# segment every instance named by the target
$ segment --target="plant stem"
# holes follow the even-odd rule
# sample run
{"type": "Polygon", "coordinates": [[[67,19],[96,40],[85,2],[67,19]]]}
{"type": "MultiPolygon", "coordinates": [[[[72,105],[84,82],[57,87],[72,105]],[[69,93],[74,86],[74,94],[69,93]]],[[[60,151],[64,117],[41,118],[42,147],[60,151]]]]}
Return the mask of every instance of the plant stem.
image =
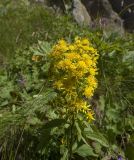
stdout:
{"type": "Polygon", "coordinates": [[[69,142],[70,140],[69,147],[69,156],[68,160],[71,160],[72,158],[72,151],[73,141],[73,137],[74,133],[73,135],[74,122],[74,115],[73,113],[72,118],[70,129],[70,137],[69,135],[70,139],[69,142]]]}

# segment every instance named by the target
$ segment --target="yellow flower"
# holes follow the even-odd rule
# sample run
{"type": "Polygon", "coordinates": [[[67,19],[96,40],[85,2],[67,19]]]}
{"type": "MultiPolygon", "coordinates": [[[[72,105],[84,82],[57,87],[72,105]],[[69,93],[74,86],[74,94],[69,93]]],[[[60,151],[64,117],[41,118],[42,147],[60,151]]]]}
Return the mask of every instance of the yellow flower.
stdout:
{"type": "Polygon", "coordinates": [[[62,62],[64,62],[64,67],[67,69],[69,69],[71,65],[72,64],[70,60],[66,59],[62,62]]]}
{"type": "Polygon", "coordinates": [[[89,85],[92,85],[92,87],[97,88],[97,81],[95,77],[93,76],[89,76],[88,78],[87,76],[87,81],[89,85]]]}
{"type": "Polygon", "coordinates": [[[84,100],[77,99],[77,101],[76,101],[74,106],[75,106],[78,111],[81,111],[82,110],[86,112],[87,111],[89,106],[88,107],[87,102],[83,101],[84,100]]]}
{"type": "Polygon", "coordinates": [[[71,51],[75,50],[75,49],[74,45],[69,45],[68,49],[69,47],[69,51],[70,49],[71,51]]]}
{"type": "Polygon", "coordinates": [[[65,40],[59,40],[57,46],[56,44],[54,50],[55,50],[59,51],[64,52],[68,50],[68,46],[65,40]]]}
{"type": "Polygon", "coordinates": [[[62,46],[63,45],[67,45],[66,41],[62,39],[58,41],[58,44],[62,46]]]}
{"type": "Polygon", "coordinates": [[[55,65],[55,69],[57,67],[59,69],[65,68],[64,67],[64,61],[59,61],[58,64],[55,65]]]}
{"type": "MultiPolygon", "coordinates": [[[[80,38],[76,37],[74,43],[68,43],[64,40],[60,40],[53,48],[51,54],[50,52],[51,64],[52,68],[51,66],[52,73],[50,79],[55,82],[53,85],[53,87],[60,90],[59,96],[63,97],[62,98],[66,97],[66,105],[64,104],[70,112],[76,111],[79,112],[83,112],[82,116],[86,116],[89,120],[93,120],[94,119],[92,110],[88,108],[90,107],[89,106],[85,100],[83,100],[83,96],[84,94],[87,98],[91,98],[92,95],[93,97],[94,91],[97,87],[97,81],[95,77],[97,73],[97,63],[98,55],[97,51],[92,45],[88,39],[84,38],[80,38]]],[[[64,102],[61,102],[61,106],[62,104],[64,102]]]]}
{"type": "Polygon", "coordinates": [[[77,63],[78,68],[82,68],[83,69],[87,68],[87,67],[84,61],[78,61],[78,65],[77,63]]]}
{"type": "Polygon", "coordinates": [[[71,71],[74,73],[76,70],[76,66],[72,63],[70,66],[71,71]]]}
{"type": "Polygon", "coordinates": [[[72,60],[79,59],[80,57],[81,56],[76,53],[69,53],[65,55],[66,58],[72,60]]]}
{"type": "Polygon", "coordinates": [[[76,77],[79,78],[83,77],[84,73],[81,71],[76,71],[75,74],[76,77]]]}
{"type": "Polygon", "coordinates": [[[63,83],[59,80],[53,84],[55,88],[60,89],[62,89],[63,83]]]}
{"type": "Polygon", "coordinates": [[[93,91],[94,91],[92,87],[86,87],[84,93],[84,95],[88,98],[89,98],[93,95],[93,91]]]}
{"type": "Polygon", "coordinates": [[[97,51],[92,47],[89,47],[88,50],[94,53],[97,51]]]}
{"type": "Polygon", "coordinates": [[[90,121],[91,120],[95,120],[93,116],[94,115],[93,111],[88,111],[86,115],[87,115],[87,119],[90,121]]]}
{"type": "Polygon", "coordinates": [[[86,112],[89,108],[89,105],[87,105],[87,102],[83,102],[82,106],[81,107],[82,110],[86,112]]]}
{"type": "Polygon", "coordinates": [[[84,45],[88,45],[88,47],[90,43],[88,39],[85,38],[84,40],[83,38],[81,43],[84,45]]]}
{"type": "Polygon", "coordinates": [[[85,59],[89,59],[91,57],[89,55],[85,53],[84,55],[83,53],[82,57],[85,59]]]}
{"type": "Polygon", "coordinates": [[[96,73],[96,68],[90,68],[89,71],[90,75],[95,76],[97,72],[96,73]]]}
{"type": "Polygon", "coordinates": [[[91,59],[86,59],[85,62],[88,67],[91,67],[93,63],[91,59]]]}
{"type": "Polygon", "coordinates": [[[75,43],[78,44],[82,43],[81,42],[79,37],[76,37],[75,39],[75,43]]]}
{"type": "Polygon", "coordinates": [[[87,46],[83,45],[82,47],[85,51],[89,51],[90,50],[89,46],[87,46]]]}

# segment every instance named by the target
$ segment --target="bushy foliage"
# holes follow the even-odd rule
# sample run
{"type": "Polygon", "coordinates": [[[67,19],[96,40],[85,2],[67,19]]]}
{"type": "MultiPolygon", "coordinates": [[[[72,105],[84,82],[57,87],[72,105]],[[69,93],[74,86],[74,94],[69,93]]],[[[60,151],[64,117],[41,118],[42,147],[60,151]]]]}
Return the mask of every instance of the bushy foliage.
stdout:
{"type": "MultiPolygon", "coordinates": [[[[88,154],[92,156],[97,156],[85,139],[86,133],[81,133],[80,125],[88,130],[93,134],[93,130],[89,127],[89,122],[93,119],[93,114],[86,101],[83,96],[91,97],[96,86],[96,78],[95,80],[97,52],[92,46],[89,47],[90,42],[86,39],[80,40],[76,39],[75,43],[70,45],[61,39],[51,52],[50,44],[48,43],[39,42],[39,50],[33,48],[29,51],[21,53],[17,53],[15,59],[11,65],[8,72],[10,73],[9,78],[12,74],[12,85],[17,89],[9,91],[12,100],[15,100],[11,103],[6,97],[1,99],[3,101],[1,106],[6,107],[6,112],[3,108],[1,114],[2,122],[0,127],[2,140],[4,134],[8,135],[12,134],[13,137],[18,138],[16,137],[20,132],[20,140],[24,135],[24,146],[25,144],[25,134],[28,134],[29,129],[35,132],[36,136],[40,134],[39,139],[36,137],[39,147],[33,155],[39,154],[38,159],[41,155],[46,158],[50,158],[53,150],[53,142],[58,146],[57,151],[59,154],[57,160],[60,157],[71,158],[74,153],[78,153],[82,156],[83,154],[81,150],[86,149],[90,152],[83,156],[88,154]],[[70,65],[60,68],[60,63],[64,64],[67,60],[65,56],[71,55],[72,50],[75,55],[70,61],[70,65]],[[84,86],[90,88],[90,95],[83,92],[84,86]],[[46,131],[45,135],[48,134],[48,137],[45,143],[42,133],[42,129],[46,131]],[[11,126],[11,132],[16,128],[16,132],[14,134],[8,132],[11,126]],[[59,80],[63,83],[62,87],[56,84],[59,80]],[[91,85],[88,80],[89,78],[93,78],[93,82],[91,85]],[[44,151],[42,154],[42,149],[48,149],[51,153],[44,151]],[[86,67],[86,62],[90,63],[90,67],[86,67]],[[71,79],[73,78],[73,82],[67,83],[71,79]],[[85,82],[83,76],[87,79],[85,82]],[[86,55],[86,59],[82,56],[86,55]],[[19,129],[21,125],[23,129],[19,129]],[[75,148],[71,147],[75,144],[75,148]],[[28,60],[24,62],[25,58],[28,60]],[[22,54],[21,58],[19,54],[22,54]],[[10,111],[10,107],[13,109],[10,111]]],[[[7,157],[2,157],[8,160],[11,151],[13,157],[20,155],[19,150],[15,152],[9,149],[7,157]]],[[[34,159],[28,152],[26,155],[26,159],[34,159]]],[[[36,140],[30,139],[28,146],[36,140]]],[[[22,141],[18,146],[20,149],[23,145],[22,141]]],[[[9,144],[11,139],[6,137],[9,144]]],[[[10,144],[14,146],[12,140],[10,144]]],[[[4,149],[2,149],[2,153],[4,154],[4,149]]],[[[22,158],[24,153],[21,153],[22,158]]],[[[32,147],[36,147],[33,144],[32,147]]],[[[106,145],[103,141],[104,145],[106,145]]]]}

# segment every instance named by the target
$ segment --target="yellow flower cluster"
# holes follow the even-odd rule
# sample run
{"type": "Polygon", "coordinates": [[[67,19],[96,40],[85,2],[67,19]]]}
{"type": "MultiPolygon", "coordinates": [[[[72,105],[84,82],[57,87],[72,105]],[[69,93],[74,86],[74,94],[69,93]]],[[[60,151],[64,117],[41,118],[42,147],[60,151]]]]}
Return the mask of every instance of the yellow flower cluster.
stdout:
{"type": "Polygon", "coordinates": [[[83,111],[81,112],[85,113],[86,117],[89,121],[92,120],[94,120],[93,114],[94,115],[93,111],[91,110],[89,105],[88,105],[86,101],[80,100],[79,100],[75,102],[74,107],[76,107],[77,112],[78,111],[83,111]]]}
{"type": "MultiPolygon", "coordinates": [[[[97,69],[96,65],[98,57],[97,51],[92,45],[89,40],[85,38],[81,39],[80,38],[76,38],[74,42],[70,44],[71,43],[68,43],[64,40],[60,40],[53,48],[51,53],[51,57],[53,66],[52,67],[54,84],[53,84],[55,88],[59,90],[70,94],[75,93],[75,97],[77,94],[77,99],[84,96],[88,98],[90,98],[93,94],[97,86],[97,81],[95,77],[97,73],[97,69]]],[[[91,119],[93,119],[93,115],[91,111],[88,111],[87,106],[86,109],[82,108],[86,105],[84,104],[83,104],[75,102],[77,104],[75,105],[78,110],[84,109],[90,118],[91,119]]]]}

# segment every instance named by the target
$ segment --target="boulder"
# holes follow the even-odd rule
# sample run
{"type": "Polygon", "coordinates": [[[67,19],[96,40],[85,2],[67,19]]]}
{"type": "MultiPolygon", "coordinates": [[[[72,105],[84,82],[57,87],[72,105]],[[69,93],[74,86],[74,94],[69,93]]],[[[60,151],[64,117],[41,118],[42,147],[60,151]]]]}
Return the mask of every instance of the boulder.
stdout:
{"type": "Polygon", "coordinates": [[[102,4],[106,10],[109,14],[109,18],[108,16],[109,20],[109,22],[107,26],[107,29],[113,29],[114,31],[119,33],[122,34],[124,33],[123,22],[123,21],[115,11],[113,11],[112,7],[108,0],[102,0],[102,4]]]}
{"type": "Polygon", "coordinates": [[[124,32],[123,23],[123,21],[115,11],[113,11],[112,7],[108,0],[82,0],[82,1],[86,8],[92,20],[92,25],[93,27],[97,26],[95,27],[100,27],[104,29],[104,30],[117,32],[121,34],[125,33],[124,32]]]}
{"type": "Polygon", "coordinates": [[[80,0],[73,0],[73,9],[72,13],[75,20],[79,25],[83,25],[90,26],[91,24],[91,18],[88,13],[85,7],[81,2],[80,0]]]}

